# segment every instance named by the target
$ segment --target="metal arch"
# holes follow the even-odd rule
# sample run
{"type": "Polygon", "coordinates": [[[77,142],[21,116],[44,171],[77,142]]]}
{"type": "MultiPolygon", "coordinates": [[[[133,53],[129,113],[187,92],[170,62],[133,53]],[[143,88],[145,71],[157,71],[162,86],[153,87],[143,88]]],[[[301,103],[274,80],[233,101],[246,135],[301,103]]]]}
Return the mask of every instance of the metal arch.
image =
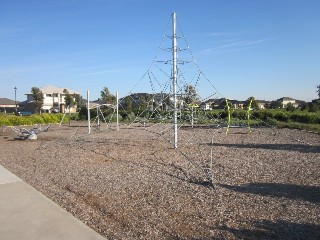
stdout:
{"type": "Polygon", "coordinates": [[[112,104],[97,104],[93,106],[88,109],[93,109],[100,108],[102,106],[106,106],[110,107],[114,109],[116,109],[116,106],[112,104]]]}

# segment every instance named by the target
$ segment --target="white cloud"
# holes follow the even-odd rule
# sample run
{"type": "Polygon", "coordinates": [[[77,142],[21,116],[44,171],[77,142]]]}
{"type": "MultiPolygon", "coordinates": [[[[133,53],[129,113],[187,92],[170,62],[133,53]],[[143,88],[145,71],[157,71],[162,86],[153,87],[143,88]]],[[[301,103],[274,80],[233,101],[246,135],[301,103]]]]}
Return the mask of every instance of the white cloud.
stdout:
{"type": "Polygon", "coordinates": [[[229,50],[227,51],[234,50],[238,50],[243,48],[246,47],[262,44],[262,43],[270,41],[275,39],[275,37],[271,37],[273,38],[269,38],[254,40],[234,40],[230,42],[226,43],[220,44],[221,45],[214,48],[212,48],[204,49],[202,52],[207,54],[213,52],[224,50],[229,50]]]}

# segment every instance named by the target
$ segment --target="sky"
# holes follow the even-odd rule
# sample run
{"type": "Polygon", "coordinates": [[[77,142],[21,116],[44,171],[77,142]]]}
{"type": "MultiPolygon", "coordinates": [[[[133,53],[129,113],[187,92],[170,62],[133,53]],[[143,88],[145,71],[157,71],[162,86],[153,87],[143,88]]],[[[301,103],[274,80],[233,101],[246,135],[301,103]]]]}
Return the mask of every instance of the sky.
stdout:
{"type": "Polygon", "coordinates": [[[128,94],[146,72],[157,53],[162,40],[167,31],[171,31],[170,19],[173,12],[175,12],[184,35],[200,69],[222,95],[230,99],[245,100],[252,96],[260,100],[274,100],[284,97],[307,101],[317,98],[316,87],[320,82],[320,0],[314,0],[150,0],[0,0],[0,98],[8,98],[14,100],[14,88],[17,88],[17,101],[24,101],[31,88],[52,85],[63,88],[69,88],[79,92],[86,98],[86,90],[90,91],[90,99],[98,99],[103,88],[107,86],[111,93],[119,92],[120,97],[128,94]]]}

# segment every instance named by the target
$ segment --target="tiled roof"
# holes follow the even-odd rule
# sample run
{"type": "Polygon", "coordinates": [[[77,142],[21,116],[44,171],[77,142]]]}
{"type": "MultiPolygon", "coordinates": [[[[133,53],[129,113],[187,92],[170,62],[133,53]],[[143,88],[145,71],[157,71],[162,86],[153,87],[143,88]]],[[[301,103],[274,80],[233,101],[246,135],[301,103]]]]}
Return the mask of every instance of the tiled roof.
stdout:
{"type": "MultiPolygon", "coordinates": [[[[63,94],[64,89],[68,89],[66,90],[70,93],[68,94],[79,94],[81,93],[68,88],[61,88],[51,85],[47,85],[49,86],[46,86],[39,89],[41,90],[43,94],[55,94],[60,93],[58,94],[63,94]]],[[[29,94],[31,94],[30,92],[29,94]]]]}
{"type": "Polygon", "coordinates": [[[297,100],[289,97],[282,97],[284,98],[280,98],[280,100],[285,101],[295,101],[297,100]]]}

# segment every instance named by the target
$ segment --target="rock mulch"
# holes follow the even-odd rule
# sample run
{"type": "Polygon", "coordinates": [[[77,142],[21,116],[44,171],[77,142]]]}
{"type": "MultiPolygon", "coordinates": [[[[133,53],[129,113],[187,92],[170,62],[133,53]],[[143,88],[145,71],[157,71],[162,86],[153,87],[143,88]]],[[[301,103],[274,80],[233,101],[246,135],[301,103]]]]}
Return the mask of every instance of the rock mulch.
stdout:
{"type": "Polygon", "coordinates": [[[179,131],[178,149],[172,149],[172,139],[171,126],[163,124],[144,126],[121,126],[119,132],[105,128],[100,132],[93,130],[89,136],[86,127],[71,123],[76,126],[51,126],[49,131],[39,134],[38,140],[21,140],[7,127],[0,135],[0,164],[11,171],[108,239],[320,239],[320,135],[303,131],[283,129],[258,128],[249,133],[247,129],[231,128],[228,135],[221,129],[182,126],[179,131]]]}

